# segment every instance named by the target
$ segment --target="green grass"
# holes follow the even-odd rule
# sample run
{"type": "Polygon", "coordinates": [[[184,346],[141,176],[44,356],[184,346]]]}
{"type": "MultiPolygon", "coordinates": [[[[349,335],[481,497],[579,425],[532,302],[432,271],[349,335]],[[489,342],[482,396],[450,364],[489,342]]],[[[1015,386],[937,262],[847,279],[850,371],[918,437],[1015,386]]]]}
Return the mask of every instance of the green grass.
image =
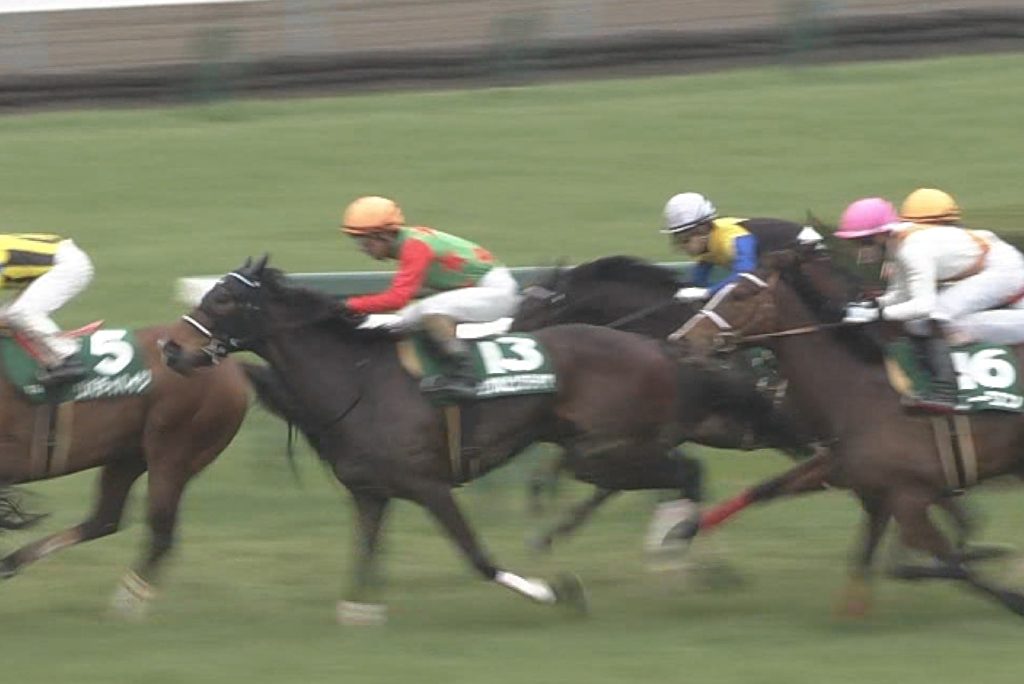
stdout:
{"type": "MultiPolygon", "coordinates": [[[[671,256],[657,229],[662,204],[671,193],[692,188],[710,194],[725,213],[801,218],[808,207],[832,220],[847,201],[871,192],[898,199],[918,185],[940,186],[958,195],[970,223],[1009,229],[1022,227],[1021,175],[1024,56],[1001,56],[577,84],[513,89],[225,104],[210,108],[40,114],[0,118],[0,226],[6,230],[53,230],[76,237],[98,264],[93,288],[60,315],[67,324],[100,316],[118,324],[156,324],[182,312],[171,296],[175,277],[229,270],[250,254],[270,250],[279,266],[294,271],[375,269],[334,231],[342,207],[355,195],[372,192],[394,195],[412,219],[475,238],[514,266],[627,252],[662,260],[671,256]]],[[[549,558],[531,557],[520,543],[534,522],[525,518],[516,465],[460,492],[480,533],[500,561],[527,574],[576,570],[589,585],[594,617],[578,622],[476,581],[428,519],[409,505],[399,505],[389,525],[387,563],[392,622],[385,630],[349,631],[333,624],[333,606],[347,580],[351,531],[348,499],[306,458],[299,489],[283,464],[283,430],[256,410],[226,456],[195,482],[185,503],[180,547],[151,620],[140,627],[103,619],[107,595],[144,538],[144,527],[55,556],[0,588],[0,671],[9,682],[433,681],[460,682],[670,681],[723,682],[1004,681],[1019,681],[1020,621],[956,587],[879,583],[877,612],[862,624],[839,623],[830,616],[859,515],[848,495],[830,493],[750,513],[714,538],[720,553],[750,580],[743,588],[715,593],[675,575],[648,574],[639,548],[651,497],[631,494],[607,507],[593,526],[549,558]]],[[[714,493],[722,496],[787,464],[777,455],[716,453],[708,457],[714,493]]],[[[72,523],[89,505],[91,473],[33,486],[54,514],[45,529],[72,523]]],[[[1012,489],[996,489],[973,497],[990,522],[985,537],[1019,543],[1020,496],[1012,489]]],[[[21,532],[2,539],[9,547],[32,537],[21,532]]],[[[143,499],[139,490],[130,517],[139,522],[143,499]]]]}

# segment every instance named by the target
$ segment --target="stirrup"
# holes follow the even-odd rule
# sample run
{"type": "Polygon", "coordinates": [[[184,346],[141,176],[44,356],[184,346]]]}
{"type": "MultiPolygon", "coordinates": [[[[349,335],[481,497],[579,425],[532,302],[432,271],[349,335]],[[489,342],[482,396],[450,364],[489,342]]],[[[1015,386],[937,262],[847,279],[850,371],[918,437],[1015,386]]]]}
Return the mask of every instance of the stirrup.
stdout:
{"type": "Polygon", "coordinates": [[[901,402],[903,406],[909,410],[939,415],[954,415],[957,411],[957,404],[955,400],[940,399],[932,396],[907,396],[902,398],[901,402]]]}
{"type": "Polygon", "coordinates": [[[459,376],[435,375],[424,378],[420,383],[420,390],[426,394],[441,394],[463,399],[471,399],[476,397],[476,380],[459,376]]]}

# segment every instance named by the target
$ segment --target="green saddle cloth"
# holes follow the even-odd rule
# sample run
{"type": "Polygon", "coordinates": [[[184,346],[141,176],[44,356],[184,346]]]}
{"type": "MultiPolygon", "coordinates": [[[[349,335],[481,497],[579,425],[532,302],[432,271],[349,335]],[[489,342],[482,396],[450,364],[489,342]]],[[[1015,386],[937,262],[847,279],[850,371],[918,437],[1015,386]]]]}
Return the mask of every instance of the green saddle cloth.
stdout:
{"type": "Polygon", "coordinates": [[[151,385],[152,373],[143,363],[143,356],[133,332],[121,329],[102,329],[79,339],[81,346],[79,357],[89,372],[82,380],[47,389],[38,382],[39,363],[13,338],[0,338],[0,358],[5,376],[30,402],[38,404],[101,399],[143,394],[151,385]]]}
{"type": "MultiPolygon", "coordinates": [[[[507,396],[553,393],[556,389],[556,377],[547,355],[540,343],[533,336],[524,334],[504,334],[475,340],[468,340],[472,351],[474,376],[477,380],[476,398],[480,399],[507,396]]],[[[411,339],[424,377],[446,374],[450,369],[425,334],[417,333],[411,339]]]]}
{"type": "MultiPolygon", "coordinates": [[[[978,343],[952,347],[952,357],[958,378],[957,412],[971,413],[989,410],[995,410],[1024,413],[1024,395],[1021,391],[1016,354],[1012,347],[978,343]]],[[[904,377],[892,380],[896,389],[922,394],[930,390],[931,378],[929,372],[919,364],[910,341],[905,338],[887,345],[886,353],[890,361],[895,362],[904,377]]]]}

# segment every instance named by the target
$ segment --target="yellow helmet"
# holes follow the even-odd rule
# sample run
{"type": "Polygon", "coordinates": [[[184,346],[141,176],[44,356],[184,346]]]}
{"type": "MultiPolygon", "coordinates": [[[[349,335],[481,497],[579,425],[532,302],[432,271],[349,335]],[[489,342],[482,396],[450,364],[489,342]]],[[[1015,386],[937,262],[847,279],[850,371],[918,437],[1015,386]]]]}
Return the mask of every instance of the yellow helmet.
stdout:
{"type": "Polygon", "coordinates": [[[908,195],[900,208],[900,218],[918,223],[933,224],[955,224],[961,221],[961,210],[952,196],[941,190],[930,188],[919,188],[908,195]]]}
{"type": "Polygon", "coordinates": [[[382,232],[394,232],[406,222],[401,209],[393,200],[378,196],[365,196],[357,199],[348,206],[343,214],[342,225],[343,232],[352,235],[367,235],[382,232]]]}

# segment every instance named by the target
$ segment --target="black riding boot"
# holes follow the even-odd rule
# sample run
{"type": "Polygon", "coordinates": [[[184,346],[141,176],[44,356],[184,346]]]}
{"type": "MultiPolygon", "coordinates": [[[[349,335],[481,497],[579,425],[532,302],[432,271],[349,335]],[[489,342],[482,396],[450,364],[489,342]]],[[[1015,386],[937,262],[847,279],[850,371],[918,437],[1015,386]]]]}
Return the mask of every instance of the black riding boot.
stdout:
{"type": "Polygon", "coordinates": [[[922,395],[908,398],[907,406],[924,412],[944,414],[952,413],[956,411],[958,386],[956,373],[952,360],[949,346],[939,324],[932,321],[931,336],[910,336],[918,360],[930,373],[930,391],[922,395]]]}
{"type": "Polygon", "coordinates": [[[82,362],[75,356],[71,356],[55,366],[42,368],[38,371],[37,376],[38,381],[45,387],[55,387],[61,385],[75,382],[82,379],[87,375],[88,371],[82,362]]]}
{"type": "Polygon", "coordinates": [[[422,326],[447,362],[449,370],[441,375],[424,378],[421,384],[421,391],[430,394],[436,394],[459,400],[473,399],[476,395],[477,380],[474,372],[470,346],[465,340],[459,339],[456,335],[456,322],[447,316],[429,315],[422,320],[422,326]]]}

